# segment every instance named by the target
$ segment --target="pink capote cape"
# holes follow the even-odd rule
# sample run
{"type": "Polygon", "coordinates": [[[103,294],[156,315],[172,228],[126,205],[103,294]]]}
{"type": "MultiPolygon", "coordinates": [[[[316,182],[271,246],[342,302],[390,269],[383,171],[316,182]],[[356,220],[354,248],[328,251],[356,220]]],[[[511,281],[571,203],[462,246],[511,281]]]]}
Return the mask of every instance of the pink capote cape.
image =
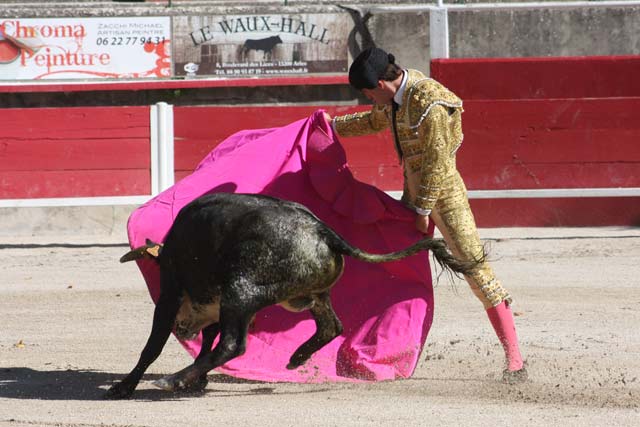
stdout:
{"type": "MultiPolygon", "coordinates": [[[[302,203],[352,244],[372,253],[387,253],[407,247],[423,237],[414,227],[415,215],[399,202],[373,187],[355,180],[346,163],[346,154],[320,110],[309,117],[280,128],[240,131],[224,141],[202,160],[195,171],[133,212],[127,225],[131,247],[143,246],[147,238],[161,243],[181,208],[204,193],[217,192],[260,193],[302,203]]],[[[309,312],[291,313],[278,306],[269,307],[259,312],[248,336],[246,353],[218,368],[219,372],[242,378],[266,381],[310,382],[381,380],[411,377],[433,319],[433,295],[427,254],[423,252],[403,260],[381,264],[370,264],[347,257],[344,274],[332,289],[332,303],[345,328],[343,334],[318,351],[305,365],[293,371],[285,368],[294,350],[315,332],[315,324],[309,312]]],[[[155,302],[159,294],[159,269],[153,261],[141,260],[138,264],[155,302]]],[[[181,343],[194,358],[199,353],[199,339],[181,343]]]]}

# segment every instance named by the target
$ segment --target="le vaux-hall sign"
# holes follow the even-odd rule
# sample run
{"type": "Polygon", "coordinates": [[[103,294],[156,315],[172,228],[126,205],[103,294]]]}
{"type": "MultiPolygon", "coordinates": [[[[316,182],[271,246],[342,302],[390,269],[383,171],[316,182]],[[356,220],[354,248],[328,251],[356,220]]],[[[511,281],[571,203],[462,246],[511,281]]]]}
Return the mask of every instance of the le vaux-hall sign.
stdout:
{"type": "Polygon", "coordinates": [[[346,72],[348,62],[347,36],[353,25],[348,14],[303,14],[294,15],[191,16],[174,17],[173,28],[175,75],[262,76],[289,74],[330,73],[346,72]]]}

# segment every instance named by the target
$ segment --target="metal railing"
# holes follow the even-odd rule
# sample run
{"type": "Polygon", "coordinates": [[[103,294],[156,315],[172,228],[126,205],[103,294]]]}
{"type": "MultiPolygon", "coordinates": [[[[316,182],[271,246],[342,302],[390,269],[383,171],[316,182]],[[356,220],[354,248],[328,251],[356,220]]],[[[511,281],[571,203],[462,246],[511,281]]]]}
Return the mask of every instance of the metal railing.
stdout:
{"type": "Polygon", "coordinates": [[[435,4],[382,5],[363,7],[364,10],[374,13],[389,13],[430,12],[430,50],[431,58],[449,58],[450,51],[449,44],[449,12],[472,11],[496,11],[519,10],[533,10],[537,9],[558,10],[589,8],[623,8],[640,7],[640,1],[631,0],[577,1],[560,2],[558,1],[540,2],[489,3],[457,4],[446,3],[442,0],[437,0],[435,4]]]}

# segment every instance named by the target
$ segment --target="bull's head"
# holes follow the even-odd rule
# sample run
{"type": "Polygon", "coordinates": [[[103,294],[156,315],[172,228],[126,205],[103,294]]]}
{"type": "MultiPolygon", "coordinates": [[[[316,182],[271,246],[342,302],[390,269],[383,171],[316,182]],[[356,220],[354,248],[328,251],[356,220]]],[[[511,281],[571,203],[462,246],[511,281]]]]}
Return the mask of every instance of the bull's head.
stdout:
{"type": "Polygon", "coordinates": [[[190,340],[195,339],[201,330],[210,324],[219,322],[220,301],[219,297],[213,299],[210,303],[204,304],[194,304],[186,293],[183,297],[181,305],[176,316],[174,331],[176,337],[182,340],[190,340]]]}

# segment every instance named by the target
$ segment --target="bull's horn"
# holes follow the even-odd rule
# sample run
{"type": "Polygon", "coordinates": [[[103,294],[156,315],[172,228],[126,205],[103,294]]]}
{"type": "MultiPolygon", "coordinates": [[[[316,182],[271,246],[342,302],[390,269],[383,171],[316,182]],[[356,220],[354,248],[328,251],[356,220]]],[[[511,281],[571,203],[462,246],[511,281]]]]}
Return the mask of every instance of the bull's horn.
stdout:
{"type": "Polygon", "coordinates": [[[128,252],[119,259],[121,263],[144,258],[151,258],[155,259],[159,256],[161,251],[162,245],[151,241],[152,240],[147,239],[145,245],[137,248],[135,248],[128,252]]]}

